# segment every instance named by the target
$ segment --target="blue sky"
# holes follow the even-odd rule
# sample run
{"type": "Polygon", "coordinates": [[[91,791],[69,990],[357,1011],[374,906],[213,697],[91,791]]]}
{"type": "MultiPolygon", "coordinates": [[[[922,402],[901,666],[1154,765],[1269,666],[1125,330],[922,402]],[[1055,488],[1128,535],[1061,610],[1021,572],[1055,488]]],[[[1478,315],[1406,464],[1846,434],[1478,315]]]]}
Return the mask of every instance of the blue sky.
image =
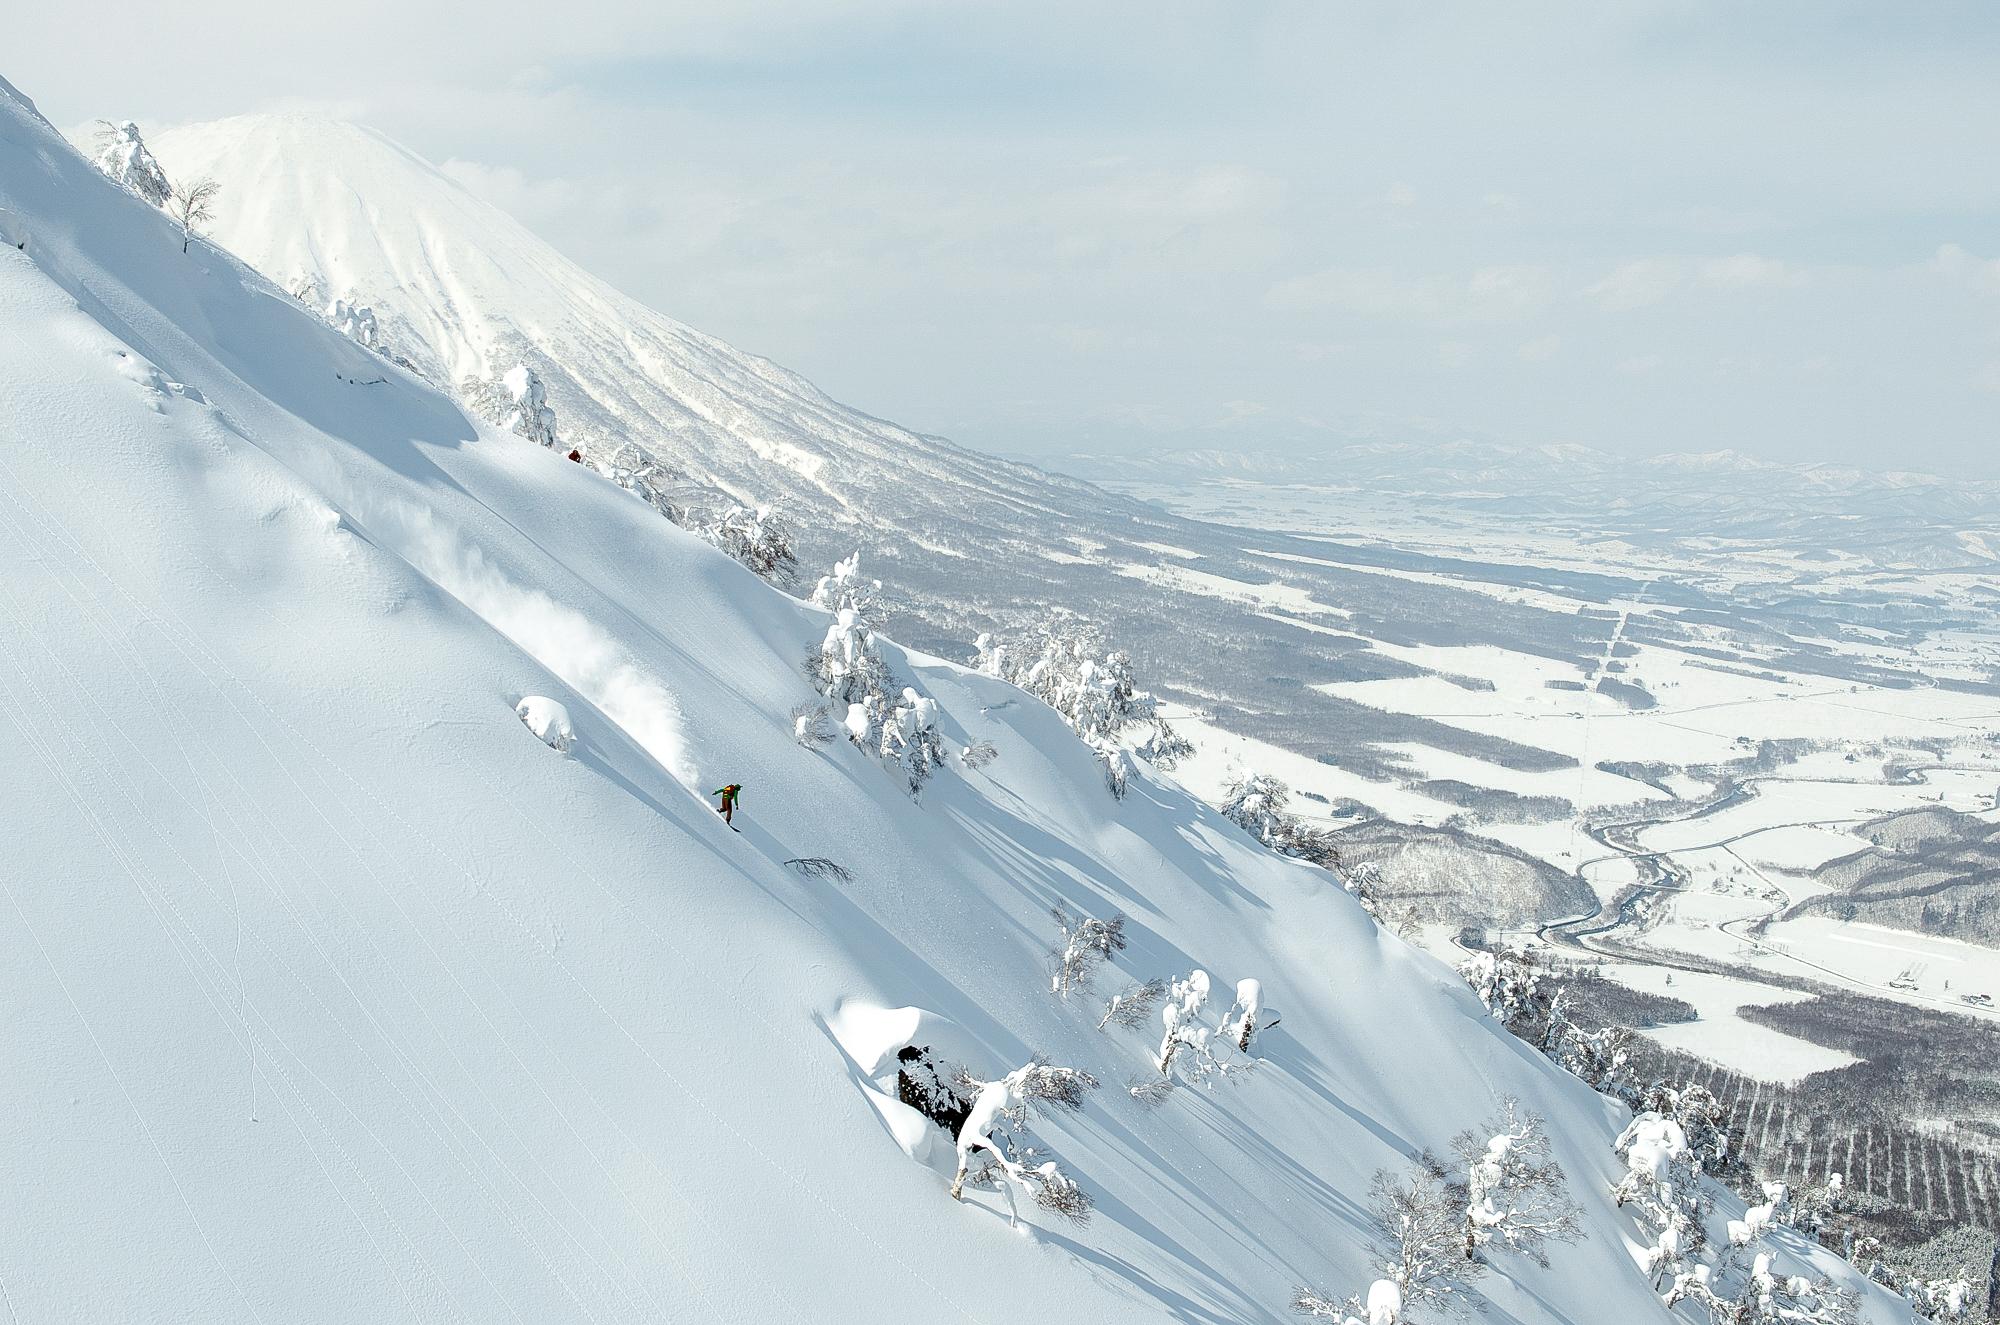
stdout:
{"type": "Polygon", "coordinates": [[[714,4],[498,4],[482,12],[370,0],[324,6],[197,0],[178,6],[48,7],[28,15],[4,72],[65,125],[108,114],[159,124],[277,106],[315,106],[377,125],[448,168],[599,274],[674,316],[797,369],[863,409],[982,447],[1025,453],[1172,443],[1309,448],[1354,435],[1577,442],[1633,453],[1730,447],[1775,458],[2000,474],[2000,8],[1985,4],[1704,3],[1548,4],[906,4],[888,0],[714,4]]]}

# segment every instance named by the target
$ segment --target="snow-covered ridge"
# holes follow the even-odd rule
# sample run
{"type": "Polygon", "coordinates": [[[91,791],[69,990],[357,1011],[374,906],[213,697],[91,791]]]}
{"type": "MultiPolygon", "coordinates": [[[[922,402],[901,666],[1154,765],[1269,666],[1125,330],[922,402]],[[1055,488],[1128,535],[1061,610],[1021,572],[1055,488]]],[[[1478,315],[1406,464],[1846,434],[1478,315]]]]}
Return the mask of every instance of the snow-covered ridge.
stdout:
{"type": "Polygon", "coordinates": [[[1665,1319],[1629,1254],[1632,1222],[1612,1207],[1614,1110],[1497,1027],[1453,974],[1383,934],[1323,873],[1275,856],[1182,793],[1140,776],[1115,803],[1088,748],[1012,686],[883,642],[885,662],[935,703],[954,746],[992,741],[997,763],[939,773],[916,802],[880,759],[845,744],[801,750],[788,714],[813,696],[798,659],[828,625],[579,465],[469,420],[454,402],[334,330],[227,253],[196,243],[92,167],[0,85],[0,202],[24,247],[0,249],[0,667],[0,794],[15,811],[0,895],[15,958],[1,966],[0,1289],[18,1319],[926,1321],[1280,1321],[1298,1284],[1361,1292],[1376,1275],[1368,1180],[1519,1098],[1543,1114],[1592,1236],[1554,1248],[1550,1269],[1508,1260],[1480,1284],[1495,1322],[1665,1319]],[[984,1082],[1005,1081],[1039,1049],[1108,1083],[1035,1129],[1097,1203],[1092,1223],[1015,1236],[996,1189],[946,1195],[953,1162],[883,1090],[882,1025],[897,1008],[984,1082]],[[1252,1044],[1261,1066],[1144,1108],[1119,1086],[1154,1069],[1154,1036],[1096,1025],[1111,970],[1091,1000],[1052,997],[1047,964],[1054,905],[1126,920],[1116,978],[1253,980],[1283,1019],[1252,1044]],[[746,787],[734,834],[701,798],[727,781],[746,787]],[[810,856],[849,867],[846,885],[785,867],[810,856]]]}
{"type": "Polygon", "coordinates": [[[215,238],[288,289],[306,286],[377,312],[381,344],[447,388],[525,363],[544,381],[569,443],[612,450],[626,439],[642,444],[688,483],[746,504],[782,498],[807,530],[863,530],[882,518],[880,495],[894,490],[898,518],[913,530],[979,515],[963,506],[1005,502],[1010,489],[1069,491],[1079,486],[916,434],[833,401],[802,377],[651,310],[589,275],[523,227],[408,150],[368,128],[309,115],[265,113],[182,127],[159,135],[154,146],[171,175],[214,175],[230,200],[217,217],[215,238]]]}

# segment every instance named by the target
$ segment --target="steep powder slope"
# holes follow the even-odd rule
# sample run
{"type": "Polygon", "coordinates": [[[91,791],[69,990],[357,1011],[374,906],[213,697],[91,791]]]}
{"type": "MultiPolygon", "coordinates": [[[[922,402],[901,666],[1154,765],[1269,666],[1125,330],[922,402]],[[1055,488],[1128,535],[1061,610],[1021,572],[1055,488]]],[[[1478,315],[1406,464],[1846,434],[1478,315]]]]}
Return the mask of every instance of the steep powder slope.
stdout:
{"type": "Polygon", "coordinates": [[[939,1320],[1278,1321],[1295,1283],[1346,1289],[1369,1279],[1368,1175],[1483,1119],[1510,1092],[1547,1113],[1595,1232],[1545,1270],[1509,1263],[1486,1284],[1498,1322],[1661,1319],[1608,1202],[1614,1111],[1496,1028],[1450,973],[1378,931],[1323,874],[1272,856],[1182,793],[1144,778],[1121,804],[1054,716],[1003,684],[890,648],[890,662],[941,703],[953,741],[993,740],[1002,758],[984,772],[945,771],[917,804],[876,761],[845,745],[815,756],[792,744],[786,711],[809,694],[796,662],[825,617],[769,589],[577,465],[472,423],[447,399],[343,339],[234,259],[203,244],[184,258],[165,218],[102,178],[0,83],[0,219],[23,248],[0,248],[0,650],[11,684],[0,722],[0,798],[16,809],[0,900],[13,948],[1,971],[0,1288],[18,1319],[939,1320]],[[959,1056],[995,1075],[1040,1047],[1113,1083],[1043,1135],[1099,1200],[1092,1224],[1016,1236],[991,1192],[954,1206],[939,1172],[904,1155],[852,1047],[904,1005],[951,1018],[959,1056]],[[1257,976],[1284,1017],[1251,1076],[1144,1111],[1116,1089],[1151,1047],[1047,993],[1047,907],[1131,915],[1131,973],[1257,976]],[[577,722],[569,758],[542,746],[512,713],[525,694],[557,697],[577,722]],[[729,833],[699,795],[727,779],[746,785],[744,832],[729,833]],[[779,862],[805,854],[844,861],[851,885],[799,878],[779,862]]]}

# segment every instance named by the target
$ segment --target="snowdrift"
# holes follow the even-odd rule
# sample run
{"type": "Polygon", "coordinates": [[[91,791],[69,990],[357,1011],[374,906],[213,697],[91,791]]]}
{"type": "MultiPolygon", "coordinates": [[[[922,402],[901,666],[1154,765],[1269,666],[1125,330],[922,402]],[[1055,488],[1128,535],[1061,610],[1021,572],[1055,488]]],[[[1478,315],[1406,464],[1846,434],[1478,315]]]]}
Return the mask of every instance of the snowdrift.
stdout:
{"type": "Polygon", "coordinates": [[[451,401],[332,330],[230,255],[201,242],[186,257],[164,216],[102,177],[0,83],[0,213],[26,246],[0,249],[0,793],[11,812],[0,908],[11,951],[1,968],[0,1291],[18,1320],[1278,1321],[1296,1285],[1366,1291],[1369,1176],[1484,1119],[1510,1093],[1546,1115],[1593,1232],[1542,1269],[1506,1262],[1484,1284],[1497,1323],[1665,1319],[1631,1262],[1624,1219],[1610,1207],[1616,1111],[1495,1027],[1453,974],[1379,931],[1324,874],[1270,854],[1183,793],[1141,776],[1122,803],[1056,717],[1005,684],[888,647],[890,665],[939,705],[952,742],[993,741],[998,762],[942,771],[917,803],[879,761],[840,741],[819,754],[794,744],[788,710],[811,697],[799,660],[827,624],[576,464],[469,421],[451,401]],[[1108,1083],[1038,1133],[1097,1201],[1092,1222],[1071,1228],[1026,1205],[1031,1236],[1015,1234],[994,1190],[948,1199],[949,1151],[883,1090],[885,1053],[920,1028],[990,1078],[1043,1051],[1108,1083]],[[1146,1068],[1157,1033],[1094,1029],[1102,1000],[1060,1002],[1049,993],[1050,907],[1129,916],[1119,975],[1256,979],[1283,1023],[1259,1037],[1260,1070],[1143,1109],[1119,1087],[1146,1068]],[[565,711],[567,755],[542,743],[515,710],[565,711]],[[725,828],[701,792],[741,782],[740,835],[725,828]],[[786,860],[834,859],[853,880],[803,877],[786,860]]]}

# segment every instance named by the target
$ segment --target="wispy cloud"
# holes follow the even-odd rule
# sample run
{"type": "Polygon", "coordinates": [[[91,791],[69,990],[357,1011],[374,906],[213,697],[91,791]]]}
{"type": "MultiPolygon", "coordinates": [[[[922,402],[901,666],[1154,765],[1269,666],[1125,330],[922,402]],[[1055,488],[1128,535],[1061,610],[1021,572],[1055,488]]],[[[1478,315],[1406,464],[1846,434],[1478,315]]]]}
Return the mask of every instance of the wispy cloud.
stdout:
{"type": "Polygon", "coordinates": [[[1446,324],[1514,321],[1531,315],[1548,305],[1555,289],[1551,273],[1542,266],[1527,264],[1484,267],[1463,275],[1406,276],[1384,269],[1330,267],[1277,282],[1265,295],[1266,306],[1282,310],[1332,310],[1357,316],[1446,324]]]}
{"type": "Polygon", "coordinates": [[[1654,256],[1623,261],[1602,277],[1584,287],[1581,294],[1601,308],[1612,311],[1626,311],[1648,307],[1686,290],[1744,291],[1762,288],[1805,286],[1811,278],[1807,271],[1779,260],[1748,252],[1723,256],[1699,258],[1654,256]]]}

